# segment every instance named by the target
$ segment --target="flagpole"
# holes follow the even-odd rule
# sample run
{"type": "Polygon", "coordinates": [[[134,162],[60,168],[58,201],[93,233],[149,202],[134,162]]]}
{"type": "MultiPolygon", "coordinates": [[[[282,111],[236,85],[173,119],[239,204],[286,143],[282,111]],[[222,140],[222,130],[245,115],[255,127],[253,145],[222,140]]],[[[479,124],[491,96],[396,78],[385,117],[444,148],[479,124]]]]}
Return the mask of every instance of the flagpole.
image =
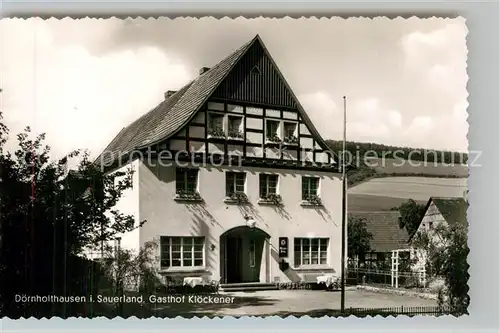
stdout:
{"type": "Polygon", "coordinates": [[[342,220],[342,232],[341,271],[341,313],[344,313],[345,309],[345,268],[346,246],[346,215],[347,211],[346,202],[346,194],[347,186],[345,165],[346,143],[346,96],[343,97],[344,109],[343,132],[342,157],[342,220]]]}
{"type": "MultiPolygon", "coordinates": [[[[67,208],[68,210],[67,202],[67,198],[68,194],[67,190],[68,184],[68,179],[69,173],[67,172],[65,176],[64,185],[64,194],[65,198],[64,200],[65,204],[64,213],[64,275],[63,273],[64,279],[63,289],[64,297],[68,296],[67,295],[67,266],[68,255],[67,228],[67,222],[68,224],[67,215],[67,208]]],[[[66,314],[67,306],[66,302],[63,303],[64,307],[64,318],[66,318],[66,314]]],[[[68,168],[70,167],[66,165],[67,169],[68,168]]]]}

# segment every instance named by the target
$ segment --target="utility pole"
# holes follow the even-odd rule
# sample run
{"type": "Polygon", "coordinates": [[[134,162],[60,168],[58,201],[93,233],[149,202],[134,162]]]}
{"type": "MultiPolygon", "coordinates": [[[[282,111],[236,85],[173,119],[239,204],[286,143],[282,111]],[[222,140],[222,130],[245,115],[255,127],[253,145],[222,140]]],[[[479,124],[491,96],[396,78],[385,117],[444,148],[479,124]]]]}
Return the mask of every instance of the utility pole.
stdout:
{"type": "Polygon", "coordinates": [[[343,97],[344,109],[343,136],[342,159],[342,223],[342,238],[341,261],[341,313],[344,313],[345,309],[345,268],[346,246],[346,214],[347,216],[346,194],[347,186],[345,165],[346,143],[346,96],[343,97]]]}

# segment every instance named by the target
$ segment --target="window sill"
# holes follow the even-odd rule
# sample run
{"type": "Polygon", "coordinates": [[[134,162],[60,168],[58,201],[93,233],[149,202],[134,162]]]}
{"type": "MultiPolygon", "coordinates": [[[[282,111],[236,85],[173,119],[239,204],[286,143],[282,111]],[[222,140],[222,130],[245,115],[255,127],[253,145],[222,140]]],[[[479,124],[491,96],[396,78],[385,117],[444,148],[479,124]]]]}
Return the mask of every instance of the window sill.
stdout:
{"type": "Polygon", "coordinates": [[[229,136],[228,139],[229,140],[238,141],[242,141],[245,140],[241,137],[233,137],[229,136]]]}
{"type": "Polygon", "coordinates": [[[266,140],[265,143],[266,146],[279,146],[283,143],[280,141],[276,141],[266,140]]]}
{"type": "Polygon", "coordinates": [[[203,201],[201,197],[194,196],[192,197],[184,197],[176,195],[174,198],[175,201],[180,202],[201,202],[203,201]]]}
{"type": "Polygon", "coordinates": [[[306,207],[322,207],[323,205],[323,203],[320,203],[306,200],[302,200],[300,204],[301,206],[306,207]]]}
{"type": "Polygon", "coordinates": [[[283,142],[283,145],[287,146],[291,146],[295,147],[299,145],[298,144],[297,142],[283,142]]]}
{"type": "Polygon", "coordinates": [[[331,266],[327,265],[301,265],[303,266],[294,267],[293,269],[296,271],[332,271],[333,269],[331,266]]]}
{"type": "Polygon", "coordinates": [[[226,137],[224,136],[218,136],[210,135],[210,133],[207,137],[208,140],[226,140],[226,137]]]}
{"type": "Polygon", "coordinates": [[[206,268],[206,267],[202,266],[199,266],[195,267],[177,267],[161,268],[158,273],[164,274],[168,274],[172,273],[179,274],[204,274],[209,273],[206,268]]]}
{"type": "Polygon", "coordinates": [[[271,200],[263,199],[259,199],[257,203],[260,205],[266,205],[281,206],[282,204],[276,202],[271,200]]]}
{"type": "Polygon", "coordinates": [[[227,197],[223,200],[224,203],[229,204],[237,204],[235,205],[242,204],[247,204],[250,202],[247,200],[242,200],[234,199],[227,197]]]}

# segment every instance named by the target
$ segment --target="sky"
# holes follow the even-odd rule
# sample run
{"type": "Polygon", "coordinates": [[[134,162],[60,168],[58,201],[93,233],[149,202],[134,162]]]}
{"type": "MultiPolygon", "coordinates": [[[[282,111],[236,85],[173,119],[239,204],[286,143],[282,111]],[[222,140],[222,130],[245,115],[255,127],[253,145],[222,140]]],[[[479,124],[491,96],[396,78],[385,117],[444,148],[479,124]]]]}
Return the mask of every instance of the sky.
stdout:
{"type": "Polygon", "coordinates": [[[122,128],[161,102],[166,90],[177,90],[197,76],[200,68],[213,66],[258,33],[323,138],[341,140],[343,128],[343,96],[347,96],[347,137],[349,141],[372,142],[407,147],[467,151],[467,116],[466,27],[464,19],[373,19],[355,18],[347,19],[216,19],[212,18],[144,19],[81,19],[45,20],[1,19],[0,25],[0,106],[13,137],[28,124],[35,133],[46,133],[53,156],[59,158],[72,149],[88,149],[92,155],[97,156],[122,128]]]}

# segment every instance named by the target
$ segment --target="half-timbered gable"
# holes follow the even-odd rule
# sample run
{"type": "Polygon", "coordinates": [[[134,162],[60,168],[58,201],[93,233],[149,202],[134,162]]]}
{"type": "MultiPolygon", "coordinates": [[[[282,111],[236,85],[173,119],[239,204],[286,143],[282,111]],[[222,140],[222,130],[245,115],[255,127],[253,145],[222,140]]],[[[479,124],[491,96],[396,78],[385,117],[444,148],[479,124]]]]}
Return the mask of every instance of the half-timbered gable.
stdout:
{"type": "Polygon", "coordinates": [[[173,153],[184,152],[206,158],[214,154],[241,158],[245,164],[255,166],[271,163],[276,166],[303,168],[318,168],[338,171],[332,154],[302,107],[258,35],[252,40],[211,68],[203,67],[198,77],[178,91],[166,91],[165,100],[154,109],[120,132],[107,149],[103,160],[108,164],[110,159],[126,156],[133,150],[142,150],[153,147],[153,151],[168,150],[173,153]]]}
{"type": "Polygon", "coordinates": [[[295,113],[297,109],[297,102],[283,78],[279,70],[262,43],[257,39],[241,58],[221,84],[217,88],[211,98],[238,103],[246,103],[271,107],[290,109],[295,113]]]}

